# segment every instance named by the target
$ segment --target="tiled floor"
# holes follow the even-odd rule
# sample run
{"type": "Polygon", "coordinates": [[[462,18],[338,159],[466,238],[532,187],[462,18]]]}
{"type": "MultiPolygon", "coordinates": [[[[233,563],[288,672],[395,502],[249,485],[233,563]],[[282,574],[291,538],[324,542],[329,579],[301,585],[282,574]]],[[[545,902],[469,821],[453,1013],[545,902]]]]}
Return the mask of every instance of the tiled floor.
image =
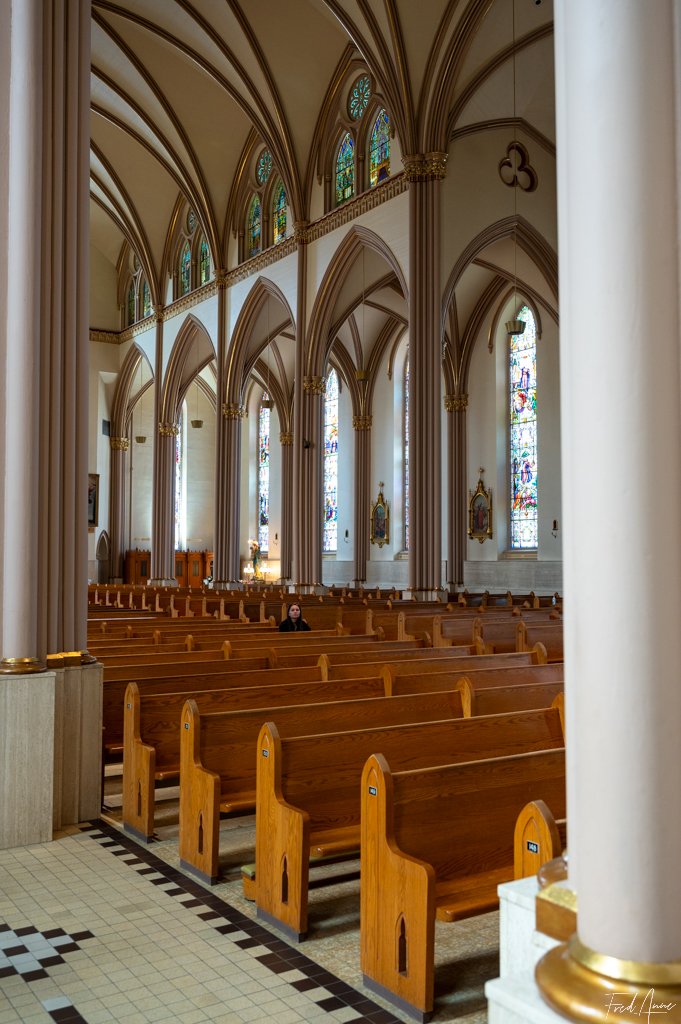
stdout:
{"type": "MultiPolygon", "coordinates": [[[[253,905],[242,899],[239,882],[229,880],[211,889],[178,871],[172,824],[159,830],[161,841],[143,847],[104,820],[74,830],[49,844],[0,852],[0,1024],[15,1022],[84,1021],[88,1024],[162,1022],[188,1024],[215,1021],[230,1024],[276,1020],[278,1024],[302,1022],[334,1024],[398,1024],[402,1018],[363,989],[357,963],[356,882],[317,890],[311,898],[311,939],[294,947],[255,920],[253,905]]],[[[433,1021],[481,1024],[486,1020],[482,984],[497,973],[497,914],[444,928],[444,942],[438,933],[437,1003],[433,1021]]],[[[228,846],[239,832],[248,836],[249,821],[236,819],[223,838],[228,846]]]]}

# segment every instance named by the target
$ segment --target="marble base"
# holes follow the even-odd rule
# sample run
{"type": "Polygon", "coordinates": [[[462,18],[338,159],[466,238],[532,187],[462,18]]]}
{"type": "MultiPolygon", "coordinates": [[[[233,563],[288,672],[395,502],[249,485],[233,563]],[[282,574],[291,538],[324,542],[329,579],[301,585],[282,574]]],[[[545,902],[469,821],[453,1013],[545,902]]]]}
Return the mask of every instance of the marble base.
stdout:
{"type": "Polygon", "coordinates": [[[519,1024],[559,1022],[565,1020],[544,1004],[534,980],[535,965],[547,951],[560,943],[535,929],[535,900],[538,889],[536,875],[500,885],[498,889],[500,901],[500,977],[487,983],[485,990],[488,1001],[488,1024],[519,1024]]]}
{"type": "Polygon", "coordinates": [[[52,671],[24,676],[0,675],[0,819],[0,848],[4,849],[51,841],[53,825],[53,791],[56,690],[56,673],[52,671]]]}
{"type": "Polygon", "coordinates": [[[550,1008],[543,1000],[536,985],[533,972],[493,980],[486,983],[485,992],[488,1002],[488,1024],[565,1024],[565,1018],[550,1008]]]}
{"type": "Polygon", "coordinates": [[[532,972],[538,960],[551,948],[559,944],[556,940],[535,930],[535,899],[538,888],[536,876],[500,885],[498,889],[500,900],[500,973],[501,977],[532,972]]]}

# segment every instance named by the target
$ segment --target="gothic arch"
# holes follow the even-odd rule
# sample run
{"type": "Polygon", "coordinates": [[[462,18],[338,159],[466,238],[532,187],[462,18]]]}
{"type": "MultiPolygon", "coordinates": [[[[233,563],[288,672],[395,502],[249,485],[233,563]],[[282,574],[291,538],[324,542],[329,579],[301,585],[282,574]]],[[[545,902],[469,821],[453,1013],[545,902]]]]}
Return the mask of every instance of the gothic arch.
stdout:
{"type": "Polygon", "coordinates": [[[319,288],[310,320],[308,336],[308,353],[306,359],[306,374],[310,376],[321,376],[326,362],[331,320],[336,301],[352,265],[364,246],[376,253],[386,262],[391,269],[404,299],[408,300],[408,287],[398,260],[385,242],[374,232],[362,226],[353,226],[341,243],[330,261],[319,288]]]}
{"type": "MultiPolygon", "coordinates": [[[[275,328],[278,334],[288,325],[295,331],[295,320],[287,299],[279,287],[267,278],[258,277],[243,305],[236,322],[228,355],[225,377],[225,388],[224,401],[240,404],[251,367],[248,363],[248,347],[258,318],[270,295],[280,303],[286,316],[286,321],[275,328]]],[[[273,339],[278,335],[272,334],[273,339]]]]}
{"type": "Polygon", "coordinates": [[[205,326],[193,314],[189,314],[181,326],[171,352],[162,387],[160,414],[161,421],[174,424],[177,420],[185,393],[190,384],[201,371],[206,366],[216,357],[212,341],[205,326]]]}
{"type": "Polygon", "coordinates": [[[118,376],[112,404],[111,421],[111,431],[113,437],[125,437],[133,407],[144,393],[154,385],[154,371],[145,353],[137,344],[133,344],[126,356],[118,376]],[[144,363],[149,367],[150,378],[134,396],[131,394],[134,379],[140,366],[144,363]]]}

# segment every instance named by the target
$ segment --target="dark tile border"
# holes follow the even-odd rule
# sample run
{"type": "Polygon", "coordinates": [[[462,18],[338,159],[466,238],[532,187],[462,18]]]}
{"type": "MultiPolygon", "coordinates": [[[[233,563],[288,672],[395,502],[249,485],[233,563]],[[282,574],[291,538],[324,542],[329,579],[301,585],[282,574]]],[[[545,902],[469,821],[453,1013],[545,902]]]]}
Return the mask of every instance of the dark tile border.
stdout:
{"type": "Polygon", "coordinates": [[[192,896],[191,900],[183,900],[182,905],[196,912],[201,919],[213,925],[220,934],[226,935],[238,931],[245,933],[249,938],[237,940],[236,945],[246,949],[257,946],[265,947],[269,951],[254,958],[277,975],[296,969],[305,975],[305,981],[291,982],[291,988],[299,992],[319,989],[321,998],[315,1002],[330,1013],[341,1008],[352,1007],[358,1015],[343,1024],[404,1024],[403,1020],[393,1015],[303,954],[298,946],[292,946],[259,923],[250,918],[185,874],[162,861],[147,847],[139,844],[125,833],[100,819],[81,825],[81,831],[88,834],[104,848],[119,857],[127,853],[134,854],[134,858],[122,861],[142,876],[156,873],[163,877],[149,879],[153,884],[162,885],[172,881],[174,887],[163,891],[171,897],[192,896]]]}

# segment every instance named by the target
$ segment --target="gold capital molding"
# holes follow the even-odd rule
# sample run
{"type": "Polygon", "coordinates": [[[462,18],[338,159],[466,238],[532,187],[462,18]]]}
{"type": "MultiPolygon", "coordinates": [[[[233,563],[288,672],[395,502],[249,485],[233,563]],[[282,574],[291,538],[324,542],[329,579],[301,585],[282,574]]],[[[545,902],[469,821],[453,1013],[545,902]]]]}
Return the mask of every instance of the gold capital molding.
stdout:
{"type": "Polygon", "coordinates": [[[369,376],[367,370],[363,369],[357,369],[355,372],[355,377],[357,381],[364,381],[368,380],[369,376]]]}
{"type": "Polygon", "coordinates": [[[306,244],[309,240],[309,221],[296,221],[294,224],[294,228],[293,237],[296,244],[306,244]]]}
{"type": "Polygon", "coordinates": [[[130,442],[128,437],[110,437],[110,446],[113,451],[128,451],[130,442]]]}
{"type": "Polygon", "coordinates": [[[293,432],[280,432],[279,437],[280,443],[283,445],[292,445],[294,437],[293,432]]]}
{"type": "Polygon", "coordinates": [[[441,180],[446,176],[447,152],[432,152],[425,154],[409,155],[402,158],[405,169],[405,176],[409,182],[422,182],[430,180],[441,180]]]}
{"type": "Polygon", "coordinates": [[[221,268],[216,270],[215,275],[215,283],[219,291],[226,288],[228,284],[228,272],[225,268],[221,268]]]}
{"type": "Polygon", "coordinates": [[[366,416],[353,416],[353,426],[355,430],[371,430],[373,418],[371,414],[366,416]]]}
{"type": "Polygon", "coordinates": [[[158,427],[158,432],[160,436],[177,436],[179,433],[179,426],[175,424],[169,423],[159,422],[158,427]]]}
{"type": "Polygon", "coordinates": [[[224,418],[229,419],[243,419],[246,415],[246,411],[245,407],[234,403],[224,403],[222,407],[222,413],[224,418]]]}
{"type": "Polygon", "coordinates": [[[162,323],[164,319],[164,307],[160,304],[153,307],[153,311],[152,315],[154,322],[158,323],[162,323]]]}
{"type": "Polygon", "coordinates": [[[122,344],[127,340],[124,336],[124,332],[117,332],[100,330],[91,328],[89,332],[89,340],[92,342],[117,345],[122,344]]]}
{"type": "Polygon", "coordinates": [[[457,411],[466,409],[468,404],[468,394],[464,393],[458,395],[451,395],[449,394],[444,396],[444,407],[447,412],[457,411]]]}
{"type": "Polygon", "coordinates": [[[5,675],[26,675],[46,671],[47,665],[36,658],[30,657],[18,658],[14,656],[9,658],[5,658],[0,661],[0,674],[5,675]]]}
{"type": "Polygon", "coordinates": [[[326,382],[324,377],[318,376],[305,376],[303,380],[303,389],[307,394],[322,395],[326,393],[326,382]]]}

